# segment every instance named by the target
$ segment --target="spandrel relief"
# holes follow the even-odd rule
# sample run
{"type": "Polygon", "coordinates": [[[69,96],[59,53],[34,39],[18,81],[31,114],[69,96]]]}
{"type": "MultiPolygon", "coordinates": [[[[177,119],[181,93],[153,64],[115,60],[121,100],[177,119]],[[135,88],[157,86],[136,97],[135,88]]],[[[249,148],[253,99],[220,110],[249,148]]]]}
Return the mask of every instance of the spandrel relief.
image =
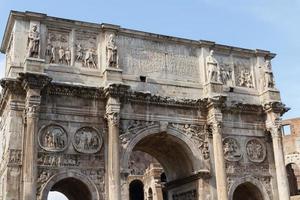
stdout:
{"type": "Polygon", "coordinates": [[[71,65],[71,60],[70,41],[70,33],[68,32],[61,32],[54,30],[49,30],[48,32],[47,39],[47,43],[45,55],[46,57],[46,62],[52,64],[71,65]]]}
{"type": "Polygon", "coordinates": [[[98,152],[101,148],[102,146],[103,140],[101,136],[94,128],[88,127],[83,127],[76,132],[74,136],[73,143],[74,148],[79,152],[84,153],[94,153],[98,152]]]}
{"type": "Polygon", "coordinates": [[[98,67],[98,61],[97,42],[97,34],[92,32],[84,31],[77,31],[76,33],[75,48],[75,66],[86,68],[97,69],[98,67]]]}
{"type": "Polygon", "coordinates": [[[55,152],[62,151],[67,148],[68,142],[68,137],[66,131],[61,127],[57,125],[50,125],[41,129],[39,133],[39,143],[41,148],[47,151],[51,151],[55,152]]]}
{"type": "Polygon", "coordinates": [[[237,84],[237,86],[249,88],[254,88],[254,83],[252,71],[252,67],[250,59],[246,58],[234,58],[234,67],[235,77],[235,81],[237,84]]]}

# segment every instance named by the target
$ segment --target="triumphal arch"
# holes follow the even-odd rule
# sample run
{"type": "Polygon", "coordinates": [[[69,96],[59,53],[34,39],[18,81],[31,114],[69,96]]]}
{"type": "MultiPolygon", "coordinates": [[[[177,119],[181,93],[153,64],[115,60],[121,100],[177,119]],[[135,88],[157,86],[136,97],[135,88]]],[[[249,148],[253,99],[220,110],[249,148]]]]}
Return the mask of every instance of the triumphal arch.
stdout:
{"type": "MultiPolygon", "coordinates": [[[[276,55],[264,50],[253,50],[223,45],[208,41],[198,41],[132,30],[109,24],[97,24],[58,18],[38,13],[12,11],[9,17],[1,47],[1,51],[6,54],[5,77],[1,80],[2,91],[0,107],[1,117],[1,133],[0,200],[46,200],[50,191],[58,191],[64,194],[71,200],[126,200],[130,199],[209,200],[235,200],[242,199],[265,200],[289,200],[289,191],[283,157],[280,123],[280,116],[288,110],[281,102],[279,92],[275,86],[270,62],[276,55]],[[129,189],[131,168],[139,164],[130,162],[131,155],[137,151],[146,153],[156,159],[164,173],[164,195],[159,195],[154,188],[144,188],[144,194],[133,198],[129,189]]],[[[160,184],[158,178],[153,184],[160,184]]]]}

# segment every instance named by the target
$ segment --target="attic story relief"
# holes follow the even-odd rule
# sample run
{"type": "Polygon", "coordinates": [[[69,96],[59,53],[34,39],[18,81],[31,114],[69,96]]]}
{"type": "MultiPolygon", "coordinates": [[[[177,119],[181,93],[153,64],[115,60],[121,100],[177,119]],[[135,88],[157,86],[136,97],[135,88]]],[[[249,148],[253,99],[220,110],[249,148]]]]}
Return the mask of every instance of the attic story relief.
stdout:
{"type": "MultiPolygon", "coordinates": [[[[74,65],[79,67],[97,69],[98,65],[97,57],[98,57],[96,48],[97,44],[96,36],[92,34],[87,34],[83,36],[76,36],[75,42],[72,42],[74,36],[69,32],[62,32],[55,30],[48,30],[47,46],[45,52],[46,61],[50,64],[59,64],[63,65],[74,66],[74,65]]],[[[85,34],[80,32],[76,34],[85,34]]]]}

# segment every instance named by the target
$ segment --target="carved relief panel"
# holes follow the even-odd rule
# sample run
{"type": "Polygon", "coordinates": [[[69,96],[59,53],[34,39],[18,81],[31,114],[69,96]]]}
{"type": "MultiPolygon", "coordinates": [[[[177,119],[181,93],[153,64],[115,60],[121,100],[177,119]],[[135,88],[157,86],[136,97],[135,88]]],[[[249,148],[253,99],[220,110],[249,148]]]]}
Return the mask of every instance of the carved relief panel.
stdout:
{"type": "Polygon", "coordinates": [[[52,124],[54,125],[49,125],[42,128],[39,133],[38,137],[38,141],[41,148],[47,151],[57,152],[62,151],[66,149],[68,145],[68,136],[66,132],[61,126],[56,125],[52,124]]]}
{"type": "Polygon", "coordinates": [[[236,139],[229,137],[225,137],[223,141],[224,158],[229,161],[237,161],[241,159],[242,157],[242,156],[239,143],[238,142],[236,139]]]}
{"type": "Polygon", "coordinates": [[[247,155],[249,160],[256,163],[260,163],[264,161],[266,156],[266,148],[265,146],[260,140],[256,139],[251,139],[247,141],[246,146],[247,155]]]}
{"type": "Polygon", "coordinates": [[[102,136],[93,128],[89,127],[83,127],[76,131],[75,135],[74,133],[73,145],[76,150],[77,151],[81,153],[95,153],[99,151],[101,149],[103,142],[102,136]]]}
{"type": "Polygon", "coordinates": [[[75,62],[75,66],[87,68],[91,68],[96,69],[98,68],[98,61],[97,40],[97,33],[87,31],[83,30],[78,30],[77,32],[76,30],[75,49],[75,59],[74,57],[75,62]]]}
{"type": "Polygon", "coordinates": [[[72,57],[70,41],[70,36],[71,32],[68,30],[64,30],[66,31],[60,30],[48,29],[47,41],[47,45],[45,54],[46,62],[52,64],[57,64],[70,65],[71,63],[71,57],[72,57]]]}
{"type": "Polygon", "coordinates": [[[234,78],[234,68],[231,59],[232,58],[228,55],[216,54],[215,57],[218,62],[220,70],[220,81],[226,86],[233,87],[235,83],[234,78]]]}
{"type": "Polygon", "coordinates": [[[250,88],[254,88],[254,82],[252,68],[252,64],[250,58],[234,57],[234,63],[235,79],[236,85],[242,87],[250,88]]]}

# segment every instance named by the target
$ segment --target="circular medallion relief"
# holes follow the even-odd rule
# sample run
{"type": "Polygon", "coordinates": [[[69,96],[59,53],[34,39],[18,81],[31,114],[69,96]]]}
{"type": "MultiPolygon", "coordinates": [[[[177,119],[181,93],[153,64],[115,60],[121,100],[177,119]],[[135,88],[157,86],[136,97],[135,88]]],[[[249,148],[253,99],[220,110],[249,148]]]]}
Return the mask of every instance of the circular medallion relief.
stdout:
{"type": "Polygon", "coordinates": [[[61,126],[55,125],[49,125],[44,127],[40,130],[38,139],[40,147],[47,151],[57,152],[62,151],[66,149],[68,144],[68,136],[66,132],[61,126]]]}
{"type": "Polygon", "coordinates": [[[255,162],[263,162],[265,160],[266,154],[266,148],[262,142],[260,140],[256,139],[251,139],[247,141],[246,146],[247,155],[250,161],[255,162]]]}
{"type": "Polygon", "coordinates": [[[240,149],[240,146],[236,139],[229,137],[227,137],[223,139],[223,146],[224,158],[229,161],[237,161],[241,159],[242,157],[240,149]]]}
{"type": "Polygon", "coordinates": [[[78,129],[74,136],[73,145],[75,149],[79,152],[84,153],[95,153],[99,151],[101,149],[103,141],[102,138],[94,128],[88,127],[85,127],[78,129]]]}

